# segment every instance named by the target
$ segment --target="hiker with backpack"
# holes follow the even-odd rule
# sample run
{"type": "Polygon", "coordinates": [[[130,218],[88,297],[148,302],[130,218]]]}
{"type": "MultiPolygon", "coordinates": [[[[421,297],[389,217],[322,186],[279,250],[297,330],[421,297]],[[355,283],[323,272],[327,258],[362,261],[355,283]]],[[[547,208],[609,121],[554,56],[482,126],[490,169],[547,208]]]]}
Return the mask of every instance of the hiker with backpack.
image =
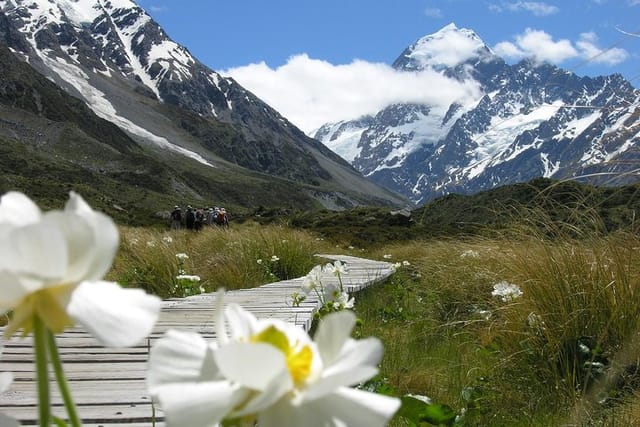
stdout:
{"type": "Polygon", "coordinates": [[[185,216],[185,225],[188,230],[194,230],[195,222],[195,213],[191,205],[187,205],[187,210],[185,216]]]}
{"type": "Polygon", "coordinates": [[[171,229],[179,230],[182,226],[182,212],[180,207],[176,205],[172,211],[170,215],[171,223],[170,225],[171,229]]]}

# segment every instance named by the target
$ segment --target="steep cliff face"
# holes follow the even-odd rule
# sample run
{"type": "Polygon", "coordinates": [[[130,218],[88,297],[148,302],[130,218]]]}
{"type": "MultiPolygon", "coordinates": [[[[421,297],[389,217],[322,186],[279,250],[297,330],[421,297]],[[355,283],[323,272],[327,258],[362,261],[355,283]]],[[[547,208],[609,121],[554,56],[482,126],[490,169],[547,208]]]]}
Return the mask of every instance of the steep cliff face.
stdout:
{"type": "Polygon", "coordinates": [[[476,86],[477,94],[446,105],[423,103],[390,105],[373,116],[324,125],[314,136],[349,160],[362,173],[384,186],[404,194],[418,204],[451,192],[472,193],[499,185],[526,181],[535,177],[566,178],[590,175],[591,182],[604,182],[616,175],[618,183],[636,181],[635,175],[627,174],[636,168],[637,146],[640,142],[640,93],[619,75],[594,78],[580,77],[554,66],[524,61],[510,66],[491,51],[473,31],[450,24],[434,34],[423,37],[404,51],[393,64],[396,69],[408,72],[427,70],[476,86]],[[461,50],[454,52],[440,50],[442,39],[454,39],[461,50]]]}

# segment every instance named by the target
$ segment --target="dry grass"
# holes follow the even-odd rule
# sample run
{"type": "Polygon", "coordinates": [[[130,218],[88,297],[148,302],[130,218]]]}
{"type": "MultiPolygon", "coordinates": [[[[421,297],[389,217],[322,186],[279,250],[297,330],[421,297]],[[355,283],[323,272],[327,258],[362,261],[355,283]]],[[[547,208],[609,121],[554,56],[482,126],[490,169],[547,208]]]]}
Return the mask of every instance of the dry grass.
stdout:
{"type": "Polygon", "coordinates": [[[206,291],[213,291],[221,287],[231,290],[258,286],[265,283],[303,276],[319,261],[314,254],[328,250],[327,244],[309,233],[278,226],[257,226],[248,224],[227,230],[216,228],[207,228],[200,232],[180,231],[161,231],[145,228],[122,228],[120,249],[108,278],[129,287],[138,287],[163,297],[184,296],[176,280],[180,266],[187,275],[198,275],[201,279],[199,285],[206,291]],[[188,256],[181,265],[177,256],[181,252],[188,256]]]}
{"type": "Polygon", "coordinates": [[[576,236],[540,234],[523,228],[507,237],[416,242],[387,247],[374,256],[409,262],[386,285],[365,291],[357,300],[357,309],[364,322],[360,334],[380,336],[386,346],[381,373],[399,394],[412,393],[421,394],[466,412],[467,425],[628,425],[629,420],[636,420],[639,406],[636,393],[640,391],[638,323],[640,318],[640,240],[636,233],[598,234],[576,236]],[[508,301],[492,296],[493,285],[501,281],[517,285],[523,292],[521,297],[508,301]]]}

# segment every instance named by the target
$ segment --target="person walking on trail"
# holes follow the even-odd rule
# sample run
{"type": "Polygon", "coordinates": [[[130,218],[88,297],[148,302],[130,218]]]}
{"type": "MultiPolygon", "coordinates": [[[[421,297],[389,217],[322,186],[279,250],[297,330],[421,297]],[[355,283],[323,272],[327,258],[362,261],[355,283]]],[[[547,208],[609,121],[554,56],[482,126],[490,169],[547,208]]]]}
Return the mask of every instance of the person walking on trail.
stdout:
{"type": "Polygon", "coordinates": [[[223,228],[228,228],[229,226],[228,216],[226,211],[224,207],[221,207],[219,211],[218,211],[216,223],[220,226],[225,227],[223,228]]]}
{"type": "Polygon", "coordinates": [[[195,231],[199,231],[202,229],[205,219],[204,209],[202,208],[198,208],[195,213],[195,218],[194,227],[195,231]]]}
{"type": "Polygon", "coordinates": [[[187,210],[185,216],[185,225],[188,230],[194,230],[195,222],[195,213],[191,205],[187,205],[187,210]]]}
{"type": "Polygon", "coordinates": [[[182,224],[182,212],[180,207],[176,205],[172,211],[170,215],[171,221],[171,229],[179,230],[181,228],[182,224]]]}

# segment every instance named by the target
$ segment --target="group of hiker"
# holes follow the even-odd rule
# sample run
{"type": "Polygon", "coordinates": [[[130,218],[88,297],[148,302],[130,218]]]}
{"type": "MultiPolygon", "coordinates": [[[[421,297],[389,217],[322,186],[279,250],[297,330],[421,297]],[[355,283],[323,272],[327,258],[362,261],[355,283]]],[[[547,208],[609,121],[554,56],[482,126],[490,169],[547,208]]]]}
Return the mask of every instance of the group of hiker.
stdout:
{"type": "Polygon", "coordinates": [[[228,228],[229,224],[229,220],[228,215],[224,207],[194,208],[189,204],[184,212],[180,207],[176,205],[171,212],[170,217],[171,222],[170,225],[172,229],[180,229],[185,228],[188,230],[199,231],[205,226],[219,226],[228,228]]]}

